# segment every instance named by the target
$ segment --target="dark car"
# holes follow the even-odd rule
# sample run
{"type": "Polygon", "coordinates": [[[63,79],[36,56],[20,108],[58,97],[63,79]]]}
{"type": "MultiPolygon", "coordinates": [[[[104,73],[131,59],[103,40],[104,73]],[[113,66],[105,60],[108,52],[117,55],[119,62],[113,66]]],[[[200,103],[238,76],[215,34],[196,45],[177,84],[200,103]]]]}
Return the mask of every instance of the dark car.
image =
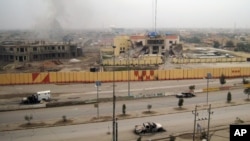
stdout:
{"type": "Polygon", "coordinates": [[[135,130],[134,130],[136,134],[140,134],[151,133],[165,131],[165,130],[162,126],[161,124],[153,122],[145,122],[141,125],[135,125],[135,130]]]}
{"type": "Polygon", "coordinates": [[[187,98],[194,97],[196,96],[192,93],[188,92],[183,92],[181,93],[176,95],[177,98],[187,98]]]}

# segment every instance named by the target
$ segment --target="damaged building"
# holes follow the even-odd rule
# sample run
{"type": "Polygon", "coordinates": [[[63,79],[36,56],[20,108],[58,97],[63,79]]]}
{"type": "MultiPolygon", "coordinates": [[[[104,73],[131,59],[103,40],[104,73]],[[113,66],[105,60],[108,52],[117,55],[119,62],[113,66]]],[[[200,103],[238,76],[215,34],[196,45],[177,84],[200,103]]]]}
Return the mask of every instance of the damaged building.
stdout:
{"type": "Polygon", "coordinates": [[[7,42],[2,42],[0,45],[0,59],[1,61],[10,62],[26,62],[39,61],[51,59],[65,59],[72,58],[80,56],[82,52],[81,48],[77,47],[77,45],[72,43],[48,43],[44,41],[36,41],[31,43],[27,43],[23,42],[24,43],[11,42],[5,43],[7,42]]]}

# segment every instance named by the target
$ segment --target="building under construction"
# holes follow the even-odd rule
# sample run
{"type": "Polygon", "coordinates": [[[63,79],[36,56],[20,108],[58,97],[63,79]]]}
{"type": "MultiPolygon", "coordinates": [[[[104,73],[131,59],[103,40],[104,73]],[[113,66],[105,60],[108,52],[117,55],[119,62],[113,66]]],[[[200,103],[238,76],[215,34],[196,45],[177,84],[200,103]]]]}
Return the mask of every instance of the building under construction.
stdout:
{"type": "Polygon", "coordinates": [[[70,42],[56,43],[48,43],[44,41],[36,41],[31,43],[21,42],[5,42],[7,41],[0,43],[0,59],[1,61],[10,62],[26,62],[39,61],[51,59],[59,59],[72,58],[80,56],[82,52],[81,48],[78,48],[76,44],[68,43],[70,42]]]}

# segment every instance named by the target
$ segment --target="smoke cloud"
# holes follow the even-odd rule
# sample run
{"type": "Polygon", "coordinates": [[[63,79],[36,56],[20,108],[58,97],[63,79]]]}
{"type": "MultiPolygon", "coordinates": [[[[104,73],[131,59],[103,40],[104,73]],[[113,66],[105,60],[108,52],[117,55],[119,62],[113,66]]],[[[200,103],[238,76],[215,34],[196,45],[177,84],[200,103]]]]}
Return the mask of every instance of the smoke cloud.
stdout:
{"type": "Polygon", "coordinates": [[[67,21],[67,14],[64,7],[64,0],[45,0],[47,1],[43,1],[47,4],[47,13],[46,13],[41,17],[37,20],[37,22],[34,27],[35,35],[34,37],[38,39],[53,40],[61,41],[64,35],[64,30],[62,25],[66,23],[67,21]]]}

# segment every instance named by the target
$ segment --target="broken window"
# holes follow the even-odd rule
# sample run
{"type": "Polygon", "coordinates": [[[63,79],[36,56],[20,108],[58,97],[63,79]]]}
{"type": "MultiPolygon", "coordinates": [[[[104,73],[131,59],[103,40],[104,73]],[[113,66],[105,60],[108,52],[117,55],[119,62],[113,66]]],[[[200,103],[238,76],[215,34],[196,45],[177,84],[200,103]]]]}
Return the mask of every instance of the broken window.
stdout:
{"type": "Polygon", "coordinates": [[[33,47],[33,51],[37,51],[37,47],[33,47]]]}
{"type": "Polygon", "coordinates": [[[33,59],[35,60],[39,58],[38,57],[37,55],[33,55],[33,59]]]}

